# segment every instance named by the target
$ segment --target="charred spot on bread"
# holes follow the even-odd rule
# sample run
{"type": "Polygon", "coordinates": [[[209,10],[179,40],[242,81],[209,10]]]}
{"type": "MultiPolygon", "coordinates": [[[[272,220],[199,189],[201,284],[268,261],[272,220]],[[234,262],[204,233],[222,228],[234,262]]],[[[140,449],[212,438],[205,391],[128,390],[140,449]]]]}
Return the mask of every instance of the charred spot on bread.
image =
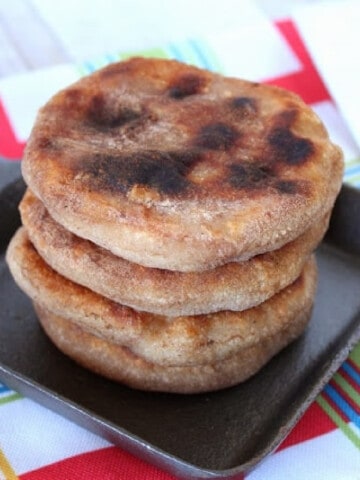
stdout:
{"type": "Polygon", "coordinates": [[[196,137],[194,142],[197,147],[212,150],[229,150],[236,142],[240,137],[240,132],[230,125],[226,123],[220,122],[216,122],[205,125],[201,128],[196,137]]]}
{"type": "Polygon", "coordinates": [[[140,185],[155,189],[161,193],[169,195],[177,194],[187,189],[189,185],[186,174],[194,159],[193,156],[183,152],[171,152],[151,151],[135,156],[130,174],[126,180],[129,187],[136,185],[140,185]]]}
{"type": "Polygon", "coordinates": [[[303,189],[300,188],[300,184],[295,180],[283,180],[277,172],[276,165],[272,166],[271,164],[263,164],[256,162],[243,162],[241,163],[234,163],[229,166],[228,182],[234,189],[241,190],[245,190],[249,193],[251,191],[259,191],[268,188],[274,189],[281,194],[293,195],[301,192],[304,193],[303,189]]]}
{"type": "Polygon", "coordinates": [[[272,127],[269,132],[266,139],[268,151],[267,154],[272,161],[286,164],[292,166],[300,165],[306,162],[315,152],[314,145],[310,139],[298,136],[292,131],[299,114],[298,108],[290,106],[275,116],[272,127]]]}
{"type": "Polygon", "coordinates": [[[150,150],[118,155],[119,156],[96,154],[89,158],[84,159],[81,163],[90,184],[99,190],[112,192],[118,192],[127,193],[130,189],[136,185],[153,189],[161,194],[165,194],[170,196],[180,194],[188,189],[191,183],[186,177],[188,172],[199,159],[201,154],[195,151],[164,151],[150,150]]]}
{"type": "Polygon", "coordinates": [[[258,110],[257,103],[256,99],[252,97],[244,96],[231,97],[227,102],[233,114],[239,119],[248,117],[256,114],[258,110]]]}
{"type": "Polygon", "coordinates": [[[43,135],[36,139],[36,146],[39,150],[44,151],[48,151],[56,150],[57,148],[56,141],[54,137],[52,137],[43,135]]]}
{"type": "Polygon", "coordinates": [[[299,183],[294,180],[280,180],[275,183],[275,187],[278,191],[279,193],[283,194],[287,194],[291,195],[296,194],[300,192],[300,187],[299,183]]]}
{"type": "Polygon", "coordinates": [[[280,161],[290,165],[299,165],[307,161],[312,155],[314,151],[313,143],[308,139],[296,136],[289,128],[283,127],[275,127],[270,133],[267,139],[273,157],[280,161]]]}
{"type": "Polygon", "coordinates": [[[245,162],[240,163],[234,163],[229,166],[229,177],[228,177],[230,185],[237,189],[247,188],[245,189],[257,189],[268,185],[273,175],[271,168],[265,165],[259,165],[255,163],[245,162]]]}
{"type": "Polygon", "coordinates": [[[180,100],[188,96],[198,94],[202,92],[206,84],[206,78],[197,74],[191,73],[187,73],[180,76],[173,81],[170,85],[167,90],[169,96],[174,99],[180,100]]]}
{"type": "Polygon", "coordinates": [[[85,115],[88,122],[99,130],[105,129],[105,130],[123,126],[125,124],[137,120],[141,117],[141,112],[135,110],[125,106],[116,107],[108,104],[104,95],[100,93],[91,97],[91,99],[85,115]]]}

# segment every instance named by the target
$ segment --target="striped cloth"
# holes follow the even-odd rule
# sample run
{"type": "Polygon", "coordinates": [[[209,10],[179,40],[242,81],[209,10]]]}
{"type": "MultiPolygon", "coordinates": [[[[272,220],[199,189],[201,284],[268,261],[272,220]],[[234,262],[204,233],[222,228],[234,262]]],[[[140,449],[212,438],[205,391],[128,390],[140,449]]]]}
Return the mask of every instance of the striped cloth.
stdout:
{"type": "MultiPolygon", "coordinates": [[[[59,479],[94,480],[136,478],[158,480],[170,480],[174,477],[138,459],[28,399],[0,384],[0,480],[55,480],[59,479]]],[[[360,348],[359,344],[307,411],[280,447],[252,472],[246,475],[246,480],[276,480],[283,479],[304,480],[360,480],[360,348]]],[[[300,94],[306,102],[312,106],[326,124],[333,140],[342,146],[345,154],[346,168],[344,182],[360,188],[360,153],[315,67],[292,20],[276,22],[275,28],[285,48],[276,58],[282,57],[281,65],[260,65],[252,79],[281,86],[300,94]]],[[[59,77],[64,85],[110,62],[128,57],[128,52],[99,58],[78,66],[68,65],[22,78],[0,81],[0,156],[4,161],[20,159],[33,118],[24,116],[24,103],[28,102],[28,112],[35,112],[48,93],[46,85],[60,89],[59,77]],[[25,91],[28,98],[21,98],[25,91]]],[[[231,32],[214,40],[210,38],[192,39],[137,53],[144,55],[178,59],[230,75],[247,76],[238,66],[235,55],[222,55],[235,43],[231,32]]]]}
{"type": "MultiPolygon", "coordinates": [[[[174,480],[173,476],[149,465],[29,400],[10,390],[4,385],[0,383],[0,478],[8,480],[52,480],[61,479],[92,480],[141,478],[155,480],[174,480]]],[[[272,480],[287,479],[328,480],[357,479],[356,474],[360,473],[360,345],[353,350],[349,357],[278,449],[250,474],[246,476],[246,480],[272,480]]]]}

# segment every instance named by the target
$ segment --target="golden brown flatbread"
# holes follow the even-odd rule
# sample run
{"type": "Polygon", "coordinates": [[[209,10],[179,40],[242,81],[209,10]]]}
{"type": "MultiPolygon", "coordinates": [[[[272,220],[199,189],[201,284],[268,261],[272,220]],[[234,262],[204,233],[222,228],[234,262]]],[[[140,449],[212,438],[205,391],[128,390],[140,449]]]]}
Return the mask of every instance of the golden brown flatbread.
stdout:
{"type": "Polygon", "coordinates": [[[311,109],[296,95],[278,88],[223,76],[174,61],[159,59],[133,58],[101,69],[55,95],[40,111],[27,146],[22,167],[25,180],[56,221],[79,236],[88,239],[121,257],[144,266],[183,271],[202,271],[233,261],[243,260],[280,247],[301,235],[329,212],[341,185],[343,165],[341,150],[331,143],[323,124],[311,109]]]}
{"type": "Polygon", "coordinates": [[[144,267],[121,258],[87,240],[81,239],[65,229],[52,219],[42,203],[28,189],[20,205],[22,221],[32,242],[40,255],[52,268],[64,276],[112,300],[135,309],[169,316],[194,315],[225,310],[239,311],[253,307],[266,300],[291,283],[299,276],[307,259],[320,242],[328,225],[329,214],[314,225],[299,238],[277,250],[254,257],[244,262],[227,264],[205,272],[177,272],[144,267]]]}
{"type": "Polygon", "coordinates": [[[7,251],[7,261],[17,283],[34,302],[41,322],[49,336],[62,351],[86,367],[108,377],[136,388],[185,393],[192,393],[219,389],[239,383],[255,373],[275,354],[300,335],[309,320],[316,287],[316,267],[314,258],[308,261],[300,277],[288,287],[257,307],[241,312],[223,311],[215,314],[171,318],[137,311],[111,301],[62,277],[45,264],[28,239],[23,226],[12,239],[7,251]]]}

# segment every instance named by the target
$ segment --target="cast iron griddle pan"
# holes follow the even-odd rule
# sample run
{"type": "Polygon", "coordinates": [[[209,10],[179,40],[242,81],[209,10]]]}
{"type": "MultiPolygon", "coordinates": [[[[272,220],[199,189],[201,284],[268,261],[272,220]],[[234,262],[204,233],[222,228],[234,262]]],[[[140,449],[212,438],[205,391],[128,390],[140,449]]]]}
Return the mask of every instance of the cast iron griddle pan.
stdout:
{"type": "Polygon", "coordinates": [[[302,337],[278,355],[252,379],[238,386],[210,394],[186,395],[148,393],[137,391],[101,378],[76,365],[57,350],[42,332],[30,302],[14,283],[5,264],[4,255],[8,241],[19,222],[17,206],[25,187],[20,179],[0,193],[0,303],[0,378],[10,387],[129,451],[179,477],[190,479],[215,478],[235,478],[252,469],[281,442],[332,375],[346,358],[350,350],[360,338],[360,255],[360,192],[344,186],[336,205],[327,240],[318,250],[319,284],[313,316],[308,329],[302,337]]]}

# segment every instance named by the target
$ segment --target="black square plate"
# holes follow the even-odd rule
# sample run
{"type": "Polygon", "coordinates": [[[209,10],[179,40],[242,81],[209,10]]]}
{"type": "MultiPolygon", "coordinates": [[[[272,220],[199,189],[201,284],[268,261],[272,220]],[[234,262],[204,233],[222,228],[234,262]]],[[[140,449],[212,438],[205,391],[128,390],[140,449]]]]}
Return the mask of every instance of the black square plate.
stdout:
{"type": "Polygon", "coordinates": [[[257,375],[241,385],[215,393],[186,396],[181,395],[147,393],[136,391],[96,376],[76,365],[57,350],[47,339],[39,326],[30,301],[14,284],[4,260],[4,253],[9,239],[19,223],[17,204],[24,190],[24,184],[20,179],[0,192],[0,377],[7,385],[112,442],[178,476],[188,478],[233,478],[252,469],[262,459],[276,448],[347,356],[350,350],[360,338],[360,291],[360,192],[345,186],[337,202],[327,241],[318,249],[319,284],[315,307],[309,328],[301,338],[278,355],[257,375]]]}

